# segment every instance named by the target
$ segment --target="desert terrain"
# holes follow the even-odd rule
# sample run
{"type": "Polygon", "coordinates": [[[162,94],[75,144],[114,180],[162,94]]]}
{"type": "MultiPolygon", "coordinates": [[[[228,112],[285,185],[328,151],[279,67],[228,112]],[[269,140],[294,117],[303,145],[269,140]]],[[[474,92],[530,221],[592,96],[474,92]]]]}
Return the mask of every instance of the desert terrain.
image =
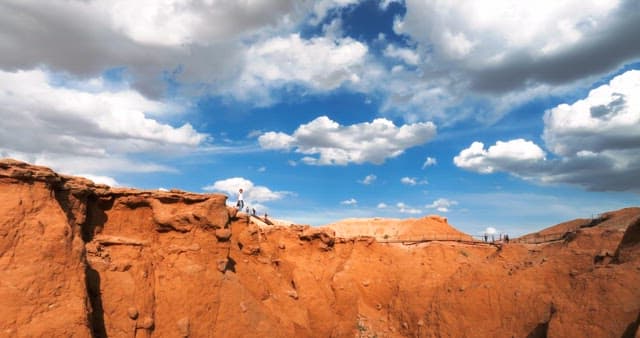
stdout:
{"type": "Polygon", "coordinates": [[[267,225],[226,205],[226,196],[219,194],[197,194],[180,191],[147,191],[98,185],[86,179],[61,175],[47,168],[7,159],[0,163],[0,337],[565,337],[640,337],[640,208],[634,207],[600,214],[597,218],[572,220],[504,243],[483,243],[456,229],[445,217],[433,216],[404,220],[374,218],[347,220],[322,227],[278,223],[267,225]]]}

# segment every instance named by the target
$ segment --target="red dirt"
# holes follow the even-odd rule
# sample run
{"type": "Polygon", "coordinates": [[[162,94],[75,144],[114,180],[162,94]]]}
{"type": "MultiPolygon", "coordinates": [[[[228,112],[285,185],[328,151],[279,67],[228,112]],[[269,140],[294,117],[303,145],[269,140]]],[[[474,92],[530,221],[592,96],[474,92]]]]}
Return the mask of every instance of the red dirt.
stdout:
{"type": "Polygon", "coordinates": [[[408,245],[400,243],[380,243],[370,236],[426,236],[435,231],[463,235],[442,220],[373,220],[374,228],[358,225],[358,231],[345,231],[344,224],[318,228],[303,226],[258,226],[225,205],[226,196],[110,188],[84,179],[60,175],[48,169],[10,160],[1,160],[0,169],[0,336],[15,337],[454,337],[640,337],[640,234],[640,207],[611,212],[598,223],[571,231],[573,235],[552,243],[495,245],[437,241],[408,245]]]}

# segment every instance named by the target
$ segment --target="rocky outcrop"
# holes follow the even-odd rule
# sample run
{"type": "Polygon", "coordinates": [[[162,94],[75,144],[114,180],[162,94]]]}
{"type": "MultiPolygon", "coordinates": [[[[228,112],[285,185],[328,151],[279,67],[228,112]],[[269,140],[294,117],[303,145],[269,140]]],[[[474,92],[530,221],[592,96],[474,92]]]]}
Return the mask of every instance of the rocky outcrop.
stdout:
{"type": "Polygon", "coordinates": [[[398,241],[439,240],[466,241],[471,241],[472,237],[456,229],[448,223],[447,218],[436,215],[431,215],[418,219],[399,219],[377,218],[359,218],[347,219],[325,226],[334,231],[337,237],[342,238],[349,238],[361,236],[371,237],[375,238],[379,241],[398,241]]]}
{"type": "Polygon", "coordinates": [[[386,224],[380,218],[372,223],[383,230],[344,236],[346,230],[300,226],[258,226],[249,217],[225,206],[225,195],[202,195],[174,190],[166,192],[112,188],[15,161],[2,160],[0,166],[0,335],[11,337],[119,337],[124,336],[147,337],[422,337],[505,336],[528,337],[631,337],[637,335],[640,311],[640,289],[631,286],[640,285],[640,248],[638,244],[638,207],[609,213],[600,223],[571,229],[572,239],[536,244],[487,245],[446,239],[426,242],[386,242],[375,240],[392,230],[417,237],[439,230],[459,235],[444,219],[433,217],[386,224]]]}
{"type": "Polygon", "coordinates": [[[315,239],[319,239],[325,249],[332,247],[335,243],[335,231],[330,229],[320,228],[316,228],[308,226],[304,227],[299,235],[299,239],[306,241],[312,241],[315,239]]]}
{"type": "Polygon", "coordinates": [[[640,251],[640,217],[636,217],[636,218],[626,229],[623,237],[619,244],[615,253],[616,261],[621,263],[633,261],[633,260],[638,258],[637,256],[640,251]]]}

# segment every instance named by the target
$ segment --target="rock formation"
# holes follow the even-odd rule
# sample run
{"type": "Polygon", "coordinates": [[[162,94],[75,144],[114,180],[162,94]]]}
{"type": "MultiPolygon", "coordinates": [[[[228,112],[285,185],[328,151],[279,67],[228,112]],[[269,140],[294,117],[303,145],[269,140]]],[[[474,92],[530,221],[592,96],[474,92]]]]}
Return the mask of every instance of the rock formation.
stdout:
{"type": "Polygon", "coordinates": [[[539,244],[513,241],[509,244],[476,243],[437,217],[406,221],[377,219],[350,221],[358,230],[350,229],[343,224],[319,228],[304,226],[263,226],[252,222],[250,217],[227,207],[224,195],[152,191],[112,188],[80,178],[61,175],[46,168],[2,159],[0,171],[0,337],[454,337],[640,337],[640,208],[630,208],[608,213],[594,220],[581,220],[522,238],[548,238],[539,244]],[[442,232],[461,237],[430,241],[417,241],[442,232]],[[411,242],[383,242],[387,239],[417,239],[411,242]]]}

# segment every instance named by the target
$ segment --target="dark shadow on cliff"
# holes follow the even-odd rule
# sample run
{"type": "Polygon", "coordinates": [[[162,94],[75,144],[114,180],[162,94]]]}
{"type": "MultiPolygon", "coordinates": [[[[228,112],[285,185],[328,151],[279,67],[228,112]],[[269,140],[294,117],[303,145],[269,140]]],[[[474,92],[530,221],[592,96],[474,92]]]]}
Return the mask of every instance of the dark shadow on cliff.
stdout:
{"type": "Polygon", "coordinates": [[[546,323],[541,323],[536,326],[533,331],[530,332],[527,336],[527,338],[546,338],[547,336],[549,324],[548,322],[544,322],[546,323]]]}
{"type": "Polygon", "coordinates": [[[548,334],[549,326],[549,324],[551,320],[557,311],[556,307],[552,302],[549,307],[549,315],[548,319],[544,322],[538,324],[527,336],[527,338],[547,338],[548,334]]]}
{"type": "Polygon", "coordinates": [[[640,327],[640,313],[639,313],[635,321],[630,323],[622,335],[621,338],[632,338],[636,337],[636,331],[637,333],[640,327]]]}
{"type": "Polygon", "coordinates": [[[616,250],[614,257],[614,263],[620,264],[634,260],[637,256],[637,253],[640,249],[640,216],[628,226],[616,250]]]}
{"type": "Polygon", "coordinates": [[[94,195],[92,195],[87,198],[87,203],[86,220],[82,227],[82,238],[84,242],[90,242],[96,233],[100,233],[108,218],[104,210],[110,210],[113,205],[113,199],[105,200],[101,199],[94,195]]]}
{"type": "Polygon", "coordinates": [[[231,271],[234,273],[236,273],[236,262],[232,257],[228,256],[227,259],[227,263],[224,271],[231,271]]]}
{"type": "MultiPolygon", "coordinates": [[[[74,206],[71,201],[71,191],[55,186],[51,187],[54,194],[55,199],[58,203],[60,207],[65,214],[69,223],[73,227],[76,223],[76,218],[73,212],[74,206]]],[[[84,196],[74,197],[81,200],[84,196]]]]}
{"type": "Polygon", "coordinates": [[[104,311],[101,298],[100,285],[100,276],[98,272],[87,265],[86,272],[86,287],[91,307],[90,313],[88,315],[88,319],[92,333],[92,336],[98,338],[108,337],[106,331],[104,320],[104,311]]]}

